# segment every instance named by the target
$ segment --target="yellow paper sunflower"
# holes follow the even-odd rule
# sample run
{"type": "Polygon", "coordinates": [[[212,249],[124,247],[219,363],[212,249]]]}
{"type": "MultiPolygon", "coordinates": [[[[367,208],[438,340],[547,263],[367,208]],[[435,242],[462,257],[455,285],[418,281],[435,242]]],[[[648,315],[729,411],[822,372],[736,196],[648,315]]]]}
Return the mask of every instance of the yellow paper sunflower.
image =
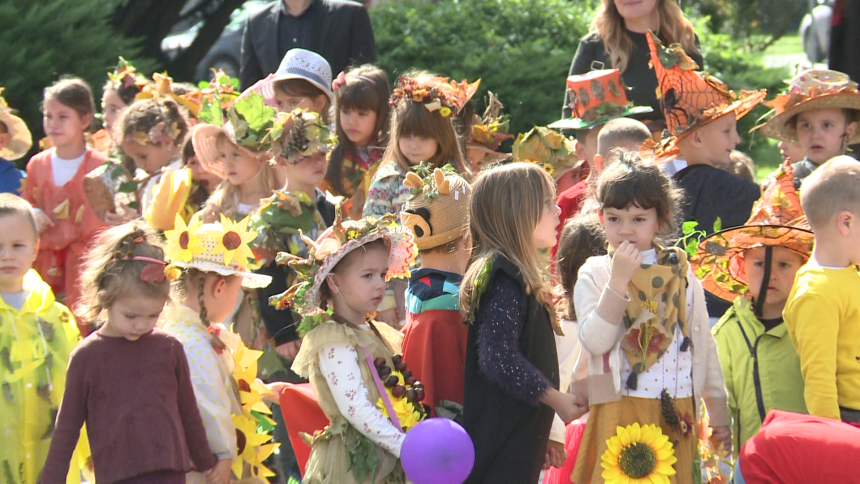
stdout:
{"type": "Polygon", "coordinates": [[[174,229],[165,231],[164,234],[167,241],[166,247],[166,251],[168,259],[173,262],[190,262],[194,255],[205,252],[205,248],[201,245],[197,233],[202,223],[196,215],[192,217],[187,225],[178,212],[175,217],[174,225],[174,229]]]}
{"type": "Polygon", "coordinates": [[[256,234],[248,231],[249,216],[238,222],[234,222],[222,214],[221,221],[223,232],[217,246],[211,250],[213,255],[224,254],[224,265],[228,267],[235,258],[236,263],[243,268],[247,268],[248,259],[255,257],[248,244],[256,238],[256,234]]]}
{"type": "Polygon", "coordinates": [[[607,484],[656,484],[661,483],[670,484],[669,476],[677,474],[673,466],[677,459],[674,454],[673,445],[667,436],[663,434],[661,428],[654,424],[642,426],[636,423],[625,427],[617,427],[617,434],[607,440],[607,449],[601,458],[602,476],[607,484]]]}
{"type": "Polygon", "coordinates": [[[235,475],[241,479],[245,461],[253,467],[262,465],[258,458],[259,447],[271,440],[272,436],[267,434],[258,433],[256,422],[251,418],[244,415],[233,415],[232,417],[237,436],[238,456],[233,462],[232,469],[235,475]]]}

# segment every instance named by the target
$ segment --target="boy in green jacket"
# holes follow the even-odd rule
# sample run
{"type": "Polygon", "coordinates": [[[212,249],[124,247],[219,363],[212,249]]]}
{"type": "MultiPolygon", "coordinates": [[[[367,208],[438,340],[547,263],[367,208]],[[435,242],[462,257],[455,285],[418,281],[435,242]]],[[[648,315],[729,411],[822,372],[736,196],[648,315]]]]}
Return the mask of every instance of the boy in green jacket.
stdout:
{"type": "Polygon", "coordinates": [[[803,214],[793,182],[792,166],[786,163],[777,173],[776,183],[771,183],[753,209],[751,219],[743,226],[725,230],[708,237],[699,244],[697,254],[689,260],[705,290],[733,304],[714,327],[713,331],[725,380],[733,422],[733,446],[735,459],[745,442],[757,433],[768,412],[773,409],[805,413],[804,388],[799,359],[782,319],[782,311],[792,287],[796,271],[808,260],[815,239],[803,214]]]}

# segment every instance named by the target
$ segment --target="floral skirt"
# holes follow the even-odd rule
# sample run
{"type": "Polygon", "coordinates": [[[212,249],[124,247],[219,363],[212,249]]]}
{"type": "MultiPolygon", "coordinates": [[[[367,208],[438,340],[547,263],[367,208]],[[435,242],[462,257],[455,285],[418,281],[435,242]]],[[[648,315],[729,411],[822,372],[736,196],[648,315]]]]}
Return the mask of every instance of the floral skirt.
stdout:
{"type": "Polygon", "coordinates": [[[625,427],[637,422],[641,425],[657,424],[673,444],[674,455],[677,459],[673,467],[677,474],[668,477],[670,484],[681,484],[694,482],[694,472],[701,472],[700,467],[696,466],[698,438],[696,434],[694,398],[679,398],[675,403],[678,414],[685,417],[687,433],[682,435],[667,424],[662,414],[660,400],[630,397],[625,396],[618,401],[592,406],[579,449],[571,481],[576,484],[594,484],[606,482],[602,475],[604,469],[601,465],[602,457],[608,448],[607,441],[617,434],[617,427],[625,427]]]}

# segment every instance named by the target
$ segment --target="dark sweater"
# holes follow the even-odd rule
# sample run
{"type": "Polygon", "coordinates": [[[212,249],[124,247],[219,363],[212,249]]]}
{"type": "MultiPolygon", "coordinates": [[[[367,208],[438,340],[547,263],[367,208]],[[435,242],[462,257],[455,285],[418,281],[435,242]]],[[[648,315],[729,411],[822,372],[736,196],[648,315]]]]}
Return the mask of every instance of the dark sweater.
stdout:
{"type": "Polygon", "coordinates": [[[150,473],[168,471],[208,470],[218,461],[208,446],[206,434],[198,409],[182,344],[171,335],[156,329],[135,341],[103,336],[98,332],[89,336],[71,353],[64,396],[60,405],[52,441],[40,483],[64,483],[82,425],[86,423],[97,483],[109,484],[150,473]]]}

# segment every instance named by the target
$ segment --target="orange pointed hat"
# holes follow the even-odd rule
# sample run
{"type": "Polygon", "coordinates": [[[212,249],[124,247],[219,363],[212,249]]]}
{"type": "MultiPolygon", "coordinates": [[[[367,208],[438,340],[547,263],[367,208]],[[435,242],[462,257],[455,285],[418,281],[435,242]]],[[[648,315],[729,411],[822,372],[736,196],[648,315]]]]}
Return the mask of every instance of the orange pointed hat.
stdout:
{"type": "Polygon", "coordinates": [[[732,112],[738,120],[747,114],[766,97],[766,90],[742,91],[740,97],[719,80],[705,73],[697,72],[698,66],[685,52],[679,44],[673,44],[665,48],[655,34],[649,31],[647,36],[651,57],[650,64],[655,71],[658,82],[657,96],[661,101],[669,136],[665,135],[656,148],[657,158],[667,158],[679,154],[678,142],[695,129],[732,112]]]}
{"type": "Polygon", "coordinates": [[[751,217],[745,225],[720,231],[699,242],[697,253],[690,258],[691,267],[705,290],[727,301],[733,301],[737,296],[746,294],[748,287],[742,269],[743,253],[749,249],[760,247],[785,247],[808,259],[812,251],[814,236],[803,212],[799,197],[794,186],[794,175],[790,163],[785,163],[777,173],[776,181],[768,186],[753,208],[751,217]]]}

